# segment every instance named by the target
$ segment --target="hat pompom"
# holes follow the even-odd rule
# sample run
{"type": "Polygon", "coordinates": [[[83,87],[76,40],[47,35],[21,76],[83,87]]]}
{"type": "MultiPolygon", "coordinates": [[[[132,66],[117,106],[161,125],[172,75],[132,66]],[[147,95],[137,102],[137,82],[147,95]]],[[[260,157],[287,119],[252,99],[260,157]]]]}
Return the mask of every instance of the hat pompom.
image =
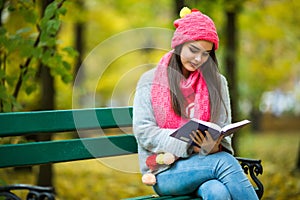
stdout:
{"type": "Polygon", "coordinates": [[[180,12],[180,14],[179,14],[181,18],[185,17],[186,15],[191,13],[192,12],[191,9],[190,9],[187,7],[183,7],[180,12]]]}

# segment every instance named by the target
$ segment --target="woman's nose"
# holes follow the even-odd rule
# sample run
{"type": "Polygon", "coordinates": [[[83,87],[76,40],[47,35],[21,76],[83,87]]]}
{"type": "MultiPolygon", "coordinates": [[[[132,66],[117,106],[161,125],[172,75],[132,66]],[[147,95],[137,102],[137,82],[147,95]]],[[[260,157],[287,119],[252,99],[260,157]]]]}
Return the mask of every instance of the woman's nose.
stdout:
{"type": "Polygon", "coordinates": [[[199,54],[200,55],[196,55],[195,60],[198,62],[202,61],[201,60],[201,55],[199,54]]]}

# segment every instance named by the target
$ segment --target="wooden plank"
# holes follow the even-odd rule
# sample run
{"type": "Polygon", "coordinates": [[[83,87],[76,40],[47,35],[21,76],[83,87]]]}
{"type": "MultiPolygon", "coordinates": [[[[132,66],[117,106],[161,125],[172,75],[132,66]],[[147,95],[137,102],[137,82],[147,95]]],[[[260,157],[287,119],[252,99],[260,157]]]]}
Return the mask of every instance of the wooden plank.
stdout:
{"type": "Polygon", "coordinates": [[[74,139],[70,140],[51,141],[30,143],[18,144],[8,144],[0,146],[0,168],[6,167],[21,166],[42,164],[62,162],[78,160],[89,159],[104,157],[123,155],[137,153],[137,146],[136,141],[133,135],[119,135],[117,136],[113,136],[93,138],[74,139]]]}
{"type": "Polygon", "coordinates": [[[168,199],[173,200],[199,200],[203,199],[199,197],[187,196],[163,196],[153,195],[149,195],[147,196],[143,196],[130,198],[122,199],[125,200],[170,200],[168,199]]]}
{"type": "Polygon", "coordinates": [[[118,108],[101,108],[89,109],[67,110],[36,111],[30,112],[22,112],[0,113],[0,137],[25,135],[34,133],[49,132],[54,132],[73,131],[81,129],[112,128],[128,126],[132,126],[132,107],[120,107],[118,108]]]}

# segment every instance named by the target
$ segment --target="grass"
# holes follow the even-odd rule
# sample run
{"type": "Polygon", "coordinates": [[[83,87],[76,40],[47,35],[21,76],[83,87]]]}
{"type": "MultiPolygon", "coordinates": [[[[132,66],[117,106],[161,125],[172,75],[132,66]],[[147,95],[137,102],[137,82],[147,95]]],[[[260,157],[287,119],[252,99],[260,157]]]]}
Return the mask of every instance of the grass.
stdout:
{"type": "Polygon", "coordinates": [[[247,134],[242,135],[238,140],[239,147],[238,148],[241,156],[246,157],[258,158],[262,160],[264,171],[260,179],[263,182],[265,190],[263,198],[265,200],[273,200],[300,199],[300,172],[295,170],[297,161],[298,151],[300,143],[300,132],[282,132],[284,131],[276,133],[272,132],[262,134],[258,133],[253,135],[247,134]]]}
{"type": "MultiPolygon", "coordinates": [[[[84,200],[103,199],[112,200],[142,195],[154,194],[151,188],[141,184],[141,176],[138,172],[137,155],[132,156],[127,156],[97,160],[80,161],[55,164],[54,167],[55,175],[54,182],[56,186],[58,200],[70,200],[79,199],[84,200]]],[[[237,141],[239,154],[242,157],[257,158],[263,160],[264,172],[260,179],[264,183],[265,191],[263,198],[264,200],[275,199],[281,200],[290,199],[299,199],[300,193],[300,174],[294,171],[298,152],[298,147],[300,140],[300,136],[298,132],[284,133],[258,133],[254,134],[244,133],[240,134],[237,141]]],[[[38,168],[34,167],[30,172],[15,172],[12,168],[0,169],[0,179],[7,184],[20,183],[34,184],[38,168]]]]}

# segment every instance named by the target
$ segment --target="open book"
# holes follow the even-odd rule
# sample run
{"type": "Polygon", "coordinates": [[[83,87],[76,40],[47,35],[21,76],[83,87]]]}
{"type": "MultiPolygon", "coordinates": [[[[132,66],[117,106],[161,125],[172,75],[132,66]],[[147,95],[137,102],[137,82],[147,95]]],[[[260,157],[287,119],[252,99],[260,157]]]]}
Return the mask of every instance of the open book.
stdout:
{"type": "Polygon", "coordinates": [[[205,135],[204,131],[208,131],[211,135],[214,140],[216,140],[222,133],[224,136],[228,136],[232,134],[241,128],[250,123],[252,123],[248,120],[245,120],[230,124],[223,127],[222,128],[216,124],[212,123],[213,122],[208,122],[196,119],[191,119],[191,120],[178,129],[173,133],[170,136],[174,137],[185,142],[192,144],[192,140],[190,137],[190,133],[191,135],[192,131],[199,130],[205,135]]]}

